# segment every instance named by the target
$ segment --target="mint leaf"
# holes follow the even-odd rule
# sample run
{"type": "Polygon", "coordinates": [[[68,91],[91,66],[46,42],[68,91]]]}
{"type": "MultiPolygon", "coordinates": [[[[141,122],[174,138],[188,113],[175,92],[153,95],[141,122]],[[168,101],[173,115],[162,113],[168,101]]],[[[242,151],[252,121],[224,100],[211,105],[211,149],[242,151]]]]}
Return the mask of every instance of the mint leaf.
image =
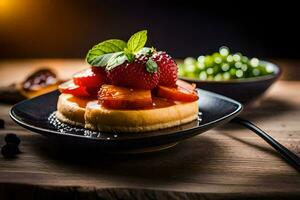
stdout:
{"type": "Polygon", "coordinates": [[[105,67],[107,64],[109,60],[115,53],[107,53],[109,54],[105,54],[98,56],[93,60],[92,60],[90,64],[93,66],[98,67],[105,67]]]}
{"type": "Polygon", "coordinates": [[[128,59],[129,62],[133,62],[135,58],[135,55],[130,51],[126,48],[124,49],[124,53],[128,59]]]}
{"type": "Polygon", "coordinates": [[[146,70],[151,73],[153,73],[157,72],[157,67],[158,69],[157,63],[151,58],[150,57],[146,63],[146,70]]]}
{"type": "MultiPolygon", "coordinates": [[[[103,55],[105,54],[118,52],[122,51],[126,48],[127,44],[123,40],[115,39],[109,39],[111,40],[107,40],[96,45],[90,50],[89,51],[86,57],[87,64],[88,63],[92,65],[93,61],[98,57],[103,55]]],[[[99,57],[98,59],[100,59],[99,57]]]]}
{"type": "Polygon", "coordinates": [[[136,52],[137,57],[141,55],[149,56],[153,54],[154,51],[155,53],[155,49],[153,47],[151,48],[147,47],[143,47],[143,48],[136,52]]]}
{"type": "Polygon", "coordinates": [[[140,31],[131,36],[127,43],[127,47],[130,52],[135,53],[141,49],[142,48],[143,48],[146,43],[147,39],[147,30],[143,30],[141,31],[140,31]]]}
{"type": "Polygon", "coordinates": [[[116,67],[122,64],[129,59],[127,57],[124,53],[125,52],[116,52],[118,53],[114,53],[108,61],[107,63],[106,70],[111,70],[116,67]]]}

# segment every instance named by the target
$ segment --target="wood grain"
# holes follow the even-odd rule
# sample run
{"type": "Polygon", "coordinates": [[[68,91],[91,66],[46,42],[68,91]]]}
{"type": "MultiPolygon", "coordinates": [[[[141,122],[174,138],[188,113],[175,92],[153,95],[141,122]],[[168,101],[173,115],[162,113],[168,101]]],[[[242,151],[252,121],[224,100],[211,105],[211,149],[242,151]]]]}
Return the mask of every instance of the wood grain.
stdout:
{"type": "MultiPolygon", "coordinates": [[[[58,198],[71,199],[227,199],[300,199],[300,175],[291,167],[283,161],[277,153],[261,139],[251,132],[236,125],[230,124],[207,132],[202,135],[189,139],[170,149],[161,152],[133,155],[103,154],[94,149],[84,148],[65,147],[34,133],[28,131],[13,123],[8,115],[10,105],[0,104],[0,117],[6,121],[5,129],[0,129],[0,146],[4,144],[4,136],[8,133],[16,133],[22,140],[20,148],[22,152],[16,159],[5,159],[0,156],[0,199],[10,198],[15,199],[54,199],[58,198]]],[[[300,156],[300,81],[278,81],[260,101],[245,110],[243,117],[249,119],[300,156]]],[[[50,66],[57,70],[61,77],[68,78],[69,74],[87,66],[80,60],[29,60],[25,61],[6,61],[0,62],[0,86],[19,80],[26,74],[40,66],[50,66]]]]}

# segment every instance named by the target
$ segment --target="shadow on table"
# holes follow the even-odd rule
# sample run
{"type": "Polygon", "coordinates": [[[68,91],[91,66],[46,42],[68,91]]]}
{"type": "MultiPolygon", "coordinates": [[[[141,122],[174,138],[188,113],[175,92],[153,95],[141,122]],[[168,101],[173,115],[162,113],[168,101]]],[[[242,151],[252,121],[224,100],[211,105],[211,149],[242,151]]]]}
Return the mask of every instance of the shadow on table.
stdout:
{"type": "MultiPolygon", "coordinates": [[[[274,118],[284,114],[285,113],[290,111],[294,108],[286,102],[280,99],[272,98],[266,98],[261,100],[260,100],[254,105],[245,109],[240,116],[241,117],[251,121],[254,122],[262,120],[273,120],[274,118]]],[[[269,146],[266,143],[266,147],[262,146],[257,143],[252,143],[244,140],[238,137],[233,135],[225,132],[224,134],[231,138],[232,139],[240,142],[250,147],[252,147],[269,154],[273,156],[279,157],[281,158],[279,154],[269,146]]],[[[218,128],[226,131],[231,130],[236,130],[243,129],[247,130],[246,128],[240,125],[230,123],[218,128]]],[[[249,132],[249,134],[253,134],[255,133],[249,132]]]]}
{"type": "Polygon", "coordinates": [[[266,143],[265,143],[266,145],[265,146],[261,146],[261,145],[254,141],[256,143],[252,143],[243,139],[240,138],[232,135],[230,134],[225,133],[223,134],[230,138],[234,140],[244,144],[248,146],[249,147],[251,147],[257,149],[261,151],[269,154],[273,156],[281,158],[281,156],[271,147],[266,143]]]}
{"type": "Polygon", "coordinates": [[[124,176],[128,177],[142,178],[150,180],[163,180],[163,182],[171,182],[173,178],[188,177],[193,177],[196,173],[200,173],[204,170],[208,170],[206,166],[211,165],[212,159],[217,154],[222,154],[221,148],[217,146],[213,140],[203,136],[201,137],[196,137],[185,141],[169,149],[157,152],[141,154],[127,154],[105,153],[101,152],[94,148],[78,148],[71,146],[56,145],[49,140],[39,137],[32,141],[34,146],[33,151],[46,159],[51,160],[51,163],[63,167],[64,169],[68,169],[68,173],[81,173],[98,176],[97,174],[121,177],[124,176]]]}
{"type": "MultiPolygon", "coordinates": [[[[266,99],[259,100],[256,104],[249,107],[246,107],[242,113],[239,116],[246,119],[251,121],[254,122],[262,120],[273,120],[274,118],[284,114],[294,109],[292,105],[288,104],[288,102],[281,100],[283,99],[269,98],[264,98],[266,99]]],[[[217,128],[217,129],[221,130],[237,130],[243,128],[242,126],[230,123],[227,124],[222,126],[217,128]]]]}
{"type": "Polygon", "coordinates": [[[259,101],[258,100],[257,104],[252,106],[253,107],[246,108],[244,112],[242,112],[241,116],[251,118],[249,119],[257,120],[263,118],[271,118],[279,116],[277,115],[282,115],[285,113],[290,111],[294,109],[293,105],[290,105],[289,102],[282,100],[284,99],[272,98],[266,98],[259,101]]]}

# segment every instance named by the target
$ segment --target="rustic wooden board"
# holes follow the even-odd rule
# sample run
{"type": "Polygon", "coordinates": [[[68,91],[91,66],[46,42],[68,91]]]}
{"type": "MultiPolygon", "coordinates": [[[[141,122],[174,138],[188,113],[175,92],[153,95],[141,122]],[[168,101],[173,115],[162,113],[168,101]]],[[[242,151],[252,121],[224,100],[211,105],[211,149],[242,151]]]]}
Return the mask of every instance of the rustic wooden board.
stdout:
{"type": "MultiPolygon", "coordinates": [[[[102,198],[107,199],[157,199],[161,198],[176,199],[250,199],[255,198],[276,199],[300,199],[300,176],[298,172],[284,162],[273,149],[253,133],[236,125],[230,124],[207,132],[202,135],[189,139],[170,149],[160,152],[136,155],[103,154],[94,150],[66,148],[39,135],[28,131],[15,124],[8,116],[11,105],[0,104],[0,118],[5,119],[6,123],[5,129],[0,129],[0,146],[4,144],[4,136],[8,133],[16,133],[21,139],[21,154],[15,159],[5,159],[0,155],[0,199],[9,198],[21,198],[36,199],[41,198],[54,199],[58,197],[66,199],[102,198]]],[[[254,122],[280,142],[300,156],[300,82],[294,81],[280,81],[269,90],[265,97],[243,113],[243,116],[254,122]]],[[[56,69],[62,78],[68,78],[68,74],[87,67],[81,60],[29,60],[25,61],[6,61],[0,62],[0,87],[20,78],[35,68],[41,66],[50,66],[56,69]]]]}

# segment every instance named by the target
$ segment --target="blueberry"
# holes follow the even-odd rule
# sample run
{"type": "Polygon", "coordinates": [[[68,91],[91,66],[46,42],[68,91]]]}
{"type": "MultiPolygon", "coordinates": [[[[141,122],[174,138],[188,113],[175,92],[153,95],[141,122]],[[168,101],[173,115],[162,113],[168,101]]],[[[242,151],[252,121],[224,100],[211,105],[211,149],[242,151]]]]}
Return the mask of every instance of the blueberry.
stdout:
{"type": "Polygon", "coordinates": [[[6,158],[12,158],[16,157],[16,153],[17,154],[20,152],[18,148],[15,144],[11,143],[9,143],[5,145],[1,148],[1,154],[6,158]]]}
{"type": "Polygon", "coordinates": [[[0,119],[0,128],[3,129],[5,124],[5,121],[2,119],[0,119]]]}
{"type": "Polygon", "coordinates": [[[6,143],[12,143],[16,145],[17,147],[19,145],[21,141],[20,140],[17,136],[16,134],[10,133],[6,135],[5,138],[6,143]]]}

